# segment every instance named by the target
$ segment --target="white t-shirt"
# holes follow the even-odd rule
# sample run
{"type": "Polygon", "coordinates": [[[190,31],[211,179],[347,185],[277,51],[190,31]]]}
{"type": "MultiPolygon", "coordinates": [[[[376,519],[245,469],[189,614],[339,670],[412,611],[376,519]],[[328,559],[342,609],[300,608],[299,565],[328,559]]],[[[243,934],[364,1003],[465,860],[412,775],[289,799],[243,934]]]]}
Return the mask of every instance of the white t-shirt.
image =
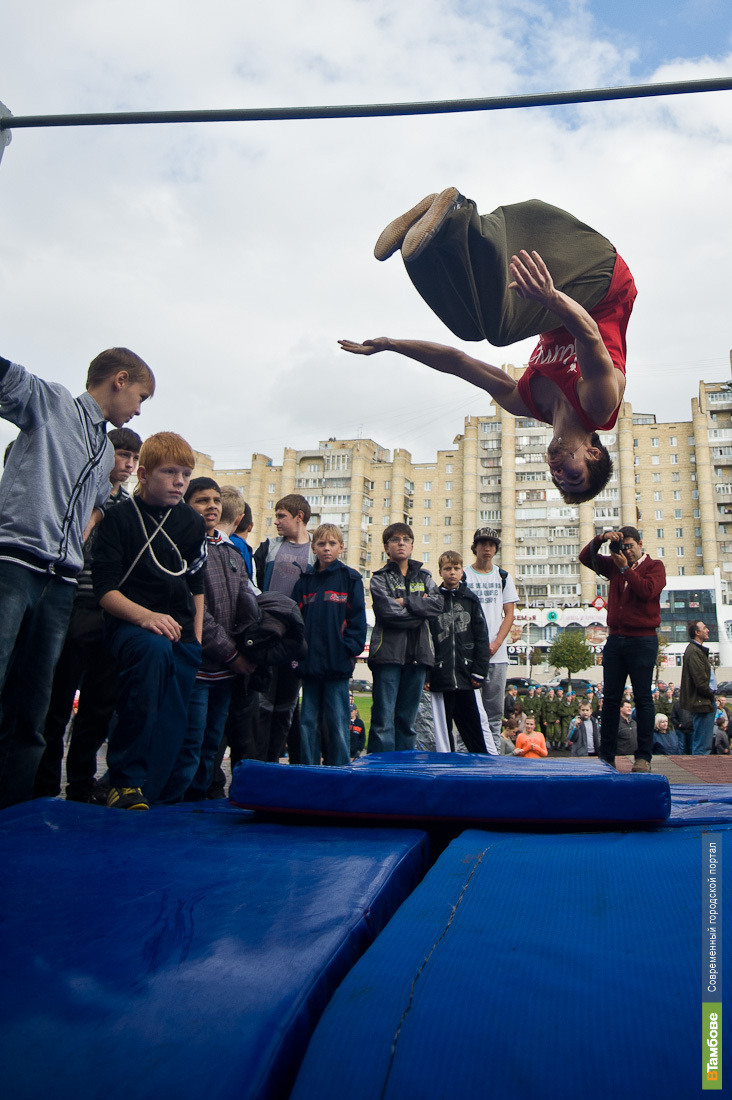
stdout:
{"type": "MultiPolygon", "coordinates": [[[[480,601],[487,626],[490,641],[493,642],[497,636],[504,618],[503,605],[507,603],[517,603],[518,597],[512,577],[508,573],[504,589],[498,566],[494,565],[490,573],[478,572],[471,565],[464,568],[467,585],[476,595],[480,601]]],[[[508,664],[507,639],[491,659],[492,664],[508,664]]]]}

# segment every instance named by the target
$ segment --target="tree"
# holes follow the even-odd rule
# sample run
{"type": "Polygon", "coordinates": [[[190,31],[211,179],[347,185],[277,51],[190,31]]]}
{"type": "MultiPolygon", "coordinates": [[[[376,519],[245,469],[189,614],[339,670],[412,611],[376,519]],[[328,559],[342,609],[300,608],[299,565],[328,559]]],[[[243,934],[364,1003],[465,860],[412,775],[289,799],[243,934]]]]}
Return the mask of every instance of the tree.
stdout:
{"type": "Polygon", "coordinates": [[[660,632],[658,635],[658,652],[656,662],[656,681],[658,681],[660,674],[660,670],[664,662],[664,660],[669,644],[669,639],[660,632]]]}
{"type": "Polygon", "coordinates": [[[534,667],[542,665],[545,661],[546,657],[545,651],[541,648],[537,646],[532,646],[529,651],[529,677],[533,676],[533,671],[534,667]]]}
{"type": "Polygon", "coordinates": [[[557,669],[566,668],[570,682],[573,674],[588,668],[594,664],[594,654],[584,639],[584,631],[572,630],[565,630],[557,635],[548,652],[548,660],[557,669]]]}

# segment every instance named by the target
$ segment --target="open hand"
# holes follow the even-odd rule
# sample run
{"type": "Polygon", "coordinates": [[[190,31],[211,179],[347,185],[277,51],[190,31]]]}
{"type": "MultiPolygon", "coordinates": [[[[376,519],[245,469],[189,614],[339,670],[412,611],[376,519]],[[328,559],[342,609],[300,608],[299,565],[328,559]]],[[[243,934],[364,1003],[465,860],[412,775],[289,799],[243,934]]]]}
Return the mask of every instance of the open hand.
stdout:
{"type": "Polygon", "coordinates": [[[537,300],[549,308],[555,291],[552,278],[541,256],[535,250],[531,254],[525,250],[521,250],[519,256],[512,256],[510,270],[513,281],[509,284],[509,288],[515,291],[520,298],[537,300]]]}
{"type": "Polygon", "coordinates": [[[365,340],[361,343],[343,339],[337,341],[342,349],[353,354],[364,355],[371,355],[388,349],[388,339],[384,337],[369,340],[365,340]]]}

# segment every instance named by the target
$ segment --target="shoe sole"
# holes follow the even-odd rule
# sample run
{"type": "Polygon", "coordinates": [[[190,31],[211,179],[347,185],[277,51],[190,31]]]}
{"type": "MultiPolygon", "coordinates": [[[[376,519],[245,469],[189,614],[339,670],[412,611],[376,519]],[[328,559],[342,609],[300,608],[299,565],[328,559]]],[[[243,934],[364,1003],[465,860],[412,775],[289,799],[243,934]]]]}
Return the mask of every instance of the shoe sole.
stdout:
{"type": "Polygon", "coordinates": [[[380,235],[374,248],[374,255],[377,260],[382,261],[386,260],[398,250],[408,231],[429,209],[433,201],[438,197],[437,193],[432,193],[424,198],[407,212],[390,222],[380,235]]]}
{"type": "Polygon", "coordinates": [[[442,227],[448,215],[456,206],[462,197],[455,187],[449,187],[443,191],[436,197],[423,217],[413,224],[407,233],[402,244],[402,255],[405,262],[411,262],[418,258],[422,253],[433,241],[442,227]]]}

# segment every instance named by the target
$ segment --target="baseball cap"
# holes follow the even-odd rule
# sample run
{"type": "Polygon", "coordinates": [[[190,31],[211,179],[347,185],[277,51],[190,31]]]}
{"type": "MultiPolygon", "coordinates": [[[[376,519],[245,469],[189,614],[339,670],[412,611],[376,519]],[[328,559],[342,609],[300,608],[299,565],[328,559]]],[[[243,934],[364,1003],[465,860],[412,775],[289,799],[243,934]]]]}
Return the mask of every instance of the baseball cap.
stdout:
{"type": "Polygon", "coordinates": [[[499,550],[501,543],[499,532],[495,529],[490,527],[481,527],[475,531],[472,548],[473,552],[477,543],[481,541],[493,541],[499,550]]]}

